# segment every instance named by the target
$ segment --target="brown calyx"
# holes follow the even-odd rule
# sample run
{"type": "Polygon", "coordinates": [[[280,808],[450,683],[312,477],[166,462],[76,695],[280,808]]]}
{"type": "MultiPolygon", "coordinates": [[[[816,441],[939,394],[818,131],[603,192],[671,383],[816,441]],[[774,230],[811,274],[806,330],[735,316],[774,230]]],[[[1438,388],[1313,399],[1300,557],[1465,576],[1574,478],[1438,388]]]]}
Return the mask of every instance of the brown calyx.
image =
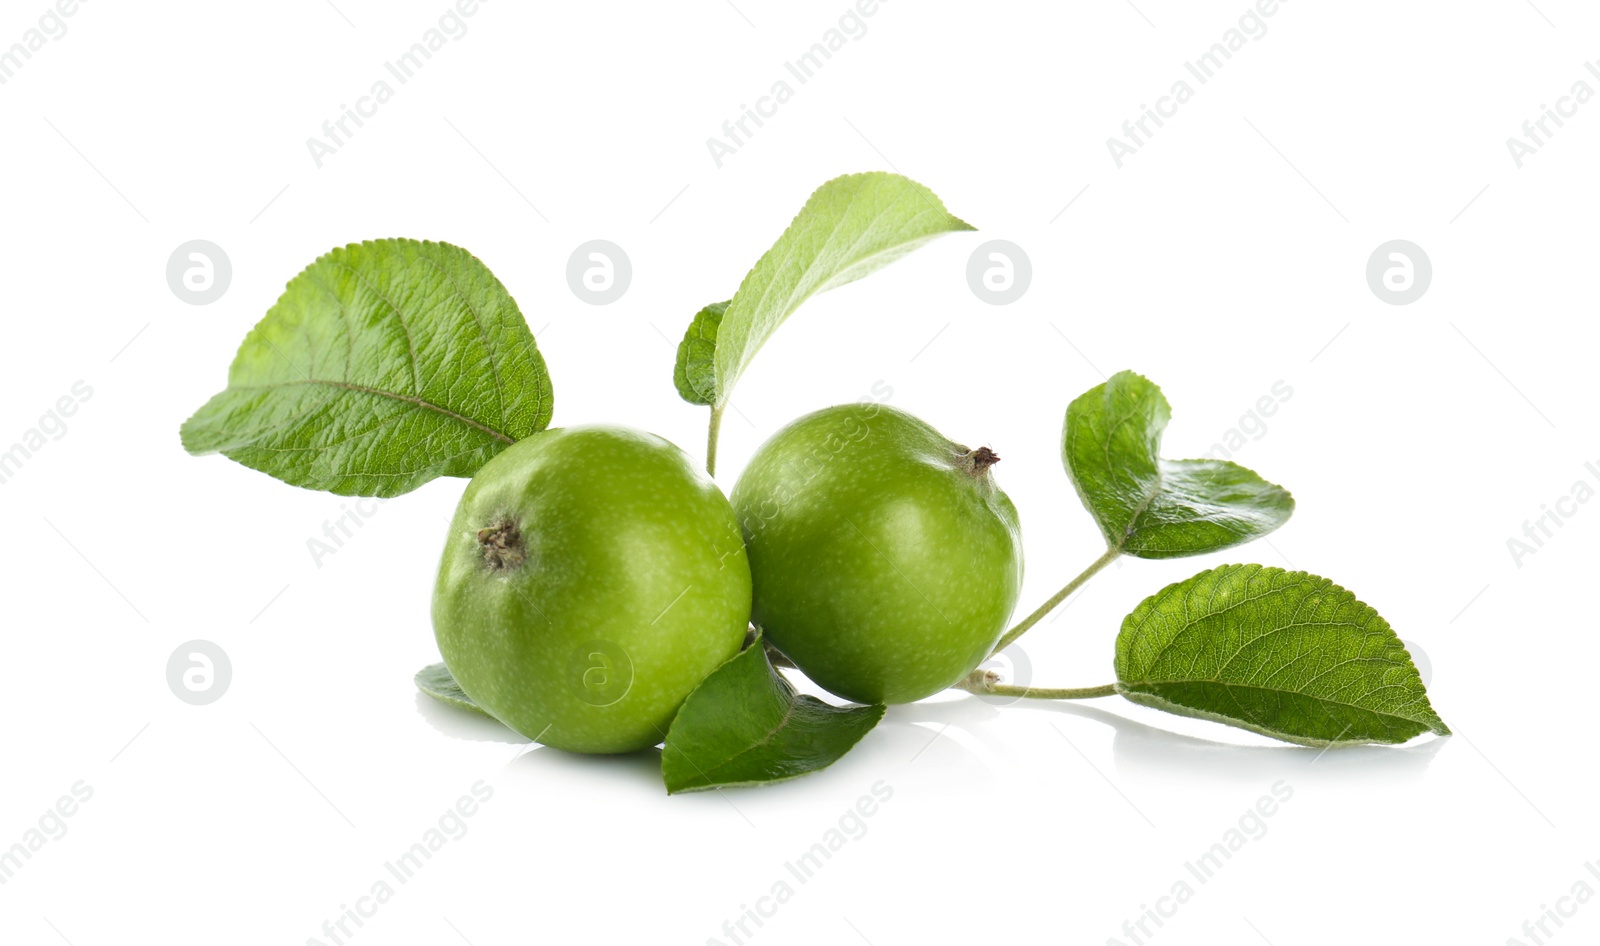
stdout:
{"type": "Polygon", "coordinates": [[[518,524],[508,518],[502,518],[493,524],[478,531],[476,536],[483,553],[485,564],[493,570],[506,571],[522,564],[527,554],[518,524]]]}

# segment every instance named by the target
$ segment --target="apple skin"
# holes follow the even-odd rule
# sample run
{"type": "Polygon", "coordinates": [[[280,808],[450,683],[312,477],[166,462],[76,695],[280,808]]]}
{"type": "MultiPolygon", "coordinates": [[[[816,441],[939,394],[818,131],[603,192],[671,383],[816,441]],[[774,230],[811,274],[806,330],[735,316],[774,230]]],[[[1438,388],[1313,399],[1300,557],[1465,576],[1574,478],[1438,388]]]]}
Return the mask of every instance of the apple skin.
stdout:
{"type": "Polygon", "coordinates": [[[1022,545],[1016,507],[994,483],[988,467],[997,458],[985,448],[970,452],[907,412],[866,401],[824,409],[790,423],[759,448],[733,489],[731,499],[743,531],[754,581],[753,619],[768,640],[815,682],[836,695],[862,703],[916,701],[956,683],[983,660],[1004,630],[1020,595],[1023,570],[1022,545]]]}
{"type": "Polygon", "coordinates": [[[656,435],[615,426],[585,426],[543,431],[509,446],[477,471],[460,501],[445,545],[433,599],[433,624],[441,653],[455,680],[478,705],[520,733],[547,746],[583,753],[621,753],[657,745],[688,694],[718,666],[738,653],[745,638],[752,599],[748,563],[729,501],[680,449],[656,435]]]}

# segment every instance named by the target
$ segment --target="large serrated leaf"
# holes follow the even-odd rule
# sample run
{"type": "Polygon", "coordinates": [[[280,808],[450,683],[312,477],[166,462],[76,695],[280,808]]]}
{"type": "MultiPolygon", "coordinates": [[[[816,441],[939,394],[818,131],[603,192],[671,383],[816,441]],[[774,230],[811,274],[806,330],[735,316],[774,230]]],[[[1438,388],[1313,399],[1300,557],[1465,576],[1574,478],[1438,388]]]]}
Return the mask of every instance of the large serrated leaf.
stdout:
{"type": "Polygon", "coordinates": [[[504,447],[548,425],[554,397],[543,360],[515,301],[484,264],[463,249],[442,243],[389,239],[349,245],[324,255],[289,283],[281,298],[247,336],[230,368],[228,385],[182,426],[183,445],[193,454],[217,452],[292,484],[347,495],[395,496],[438,476],[469,476],[504,447]]]}
{"type": "Polygon", "coordinates": [[[1139,558],[1172,558],[1202,554],[1238,545],[1270,533],[1288,520],[1295,506],[1290,493],[1238,464],[1222,460],[1166,460],[1158,455],[1162,436],[1170,417],[1170,406],[1157,385],[1130,371],[1122,371],[1074,400],[1067,410],[1062,439],[1063,462],[1086,508],[1093,514],[1110,548],[1139,558]]]}
{"type": "MultiPolygon", "coordinates": [[[[975,229],[949,213],[936,195],[923,185],[895,173],[871,172],[838,177],[818,187],[779,239],[750,270],[720,317],[720,325],[709,339],[712,373],[677,384],[680,394],[689,402],[721,407],[760,348],[804,301],[816,294],[857,280],[905,255],[942,233],[975,229]]],[[[706,341],[703,309],[692,324],[680,349],[675,381],[683,374],[684,354],[692,340],[706,341]]],[[[707,346],[700,345],[696,358],[703,358],[707,346]]]]}
{"type": "Polygon", "coordinates": [[[1124,621],[1116,643],[1117,691],[1134,702],[1180,714],[1218,721],[1290,742],[1315,746],[1368,742],[1402,743],[1426,731],[1448,736],[1449,730],[1432,708],[1423,683],[1403,643],[1381,616],[1346,590],[1322,577],[1257,565],[1229,565],[1203,572],[1166,588],[1142,602],[1124,621]]]}
{"type": "Polygon", "coordinates": [[[716,670],[692,692],[670,726],[663,750],[661,771],[669,793],[784,781],[825,768],[841,757],[878,723],[887,708],[882,705],[837,707],[807,695],[798,695],[791,684],[771,666],[760,638],[716,670]]]}

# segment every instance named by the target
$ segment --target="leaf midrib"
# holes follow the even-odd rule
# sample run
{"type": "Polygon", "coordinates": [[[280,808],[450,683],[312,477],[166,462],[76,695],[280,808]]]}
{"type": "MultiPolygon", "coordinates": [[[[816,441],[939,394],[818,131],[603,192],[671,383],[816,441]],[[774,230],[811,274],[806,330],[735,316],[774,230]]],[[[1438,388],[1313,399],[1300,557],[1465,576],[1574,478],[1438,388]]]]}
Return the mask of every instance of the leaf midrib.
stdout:
{"type": "MultiPolygon", "coordinates": [[[[1162,471],[1159,444],[1166,425],[1163,421],[1156,432],[1156,447],[1153,451],[1154,481],[1142,502],[1130,512],[1127,522],[1114,546],[1119,553],[1125,551],[1135,532],[1138,519],[1162,492],[1165,478],[1162,471]]],[[[1133,403],[1125,413],[1107,426],[1104,437],[1100,444],[1100,453],[1105,462],[1106,469],[1114,469],[1118,466],[1113,460],[1111,444],[1117,430],[1140,417],[1139,403],[1133,403]]],[[[1111,409],[1115,408],[1114,392],[1109,381],[1105,386],[1105,395],[1111,409]]],[[[1152,415],[1145,419],[1153,425],[1156,418],[1152,415]]]]}
{"type": "Polygon", "coordinates": [[[290,386],[317,385],[342,389],[364,394],[387,398],[429,410],[472,427],[508,444],[515,443],[515,438],[445,407],[422,398],[383,390],[349,382],[307,378],[303,380],[251,385],[231,385],[230,389],[235,391],[276,390],[290,386]]]}
{"type": "MultiPolygon", "coordinates": [[[[1427,719],[1402,715],[1392,711],[1381,710],[1292,690],[1242,683],[1229,683],[1221,680],[1197,678],[1189,680],[1154,680],[1120,681],[1119,685],[1135,688],[1144,687],[1155,687],[1171,684],[1204,684],[1218,686],[1230,691],[1236,689],[1266,693],[1286,694],[1380,716],[1394,718],[1431,726],[1427,719]]],[[[1392,688],[1404,688],[1399,684],[1386,684],[1368,692],[1392,688]]],[[[1206,707],[1194,707],[1201,710],[1206,707]]]]}
{"type": "MultiPolygon", "coordinates": [[[[868,180],[852,191],[843,207],[838,210],[825,234],[820,234],[818,249],[811,262],[794,275],[792,283],[784,292],[783,305],[773,327],[772,332],[806,301],[826,289],[828,281],[811,287],[804,295],[799,292],[825,255],[831,252],[838,258],[849,258],[850,253],[877,234],[877,229],[883,219],[914,191],[896,192],[887,206],[876,208],[868,225],[842,253],[831,247],[858,201],[869,189],[876,191],[883,180],[868,180]]],[[[744,289],[742,284],[723,314],[726,323],[728,314],[743,315],[746,310],[754,312],[764,310],[781,280],[782,264],[775,261],[775,268],[758,298],[735,308],[744,289]]],[[[854,260],[849,266],[834,269],[834,276],[897,250],[911,240],[901,240],[854,260]]],[[[747,330],[740,342],[741,352],[739,360],[744,363],[739,375],[767,339],[763,338],[752,350],[750,343],[753,333],[747,330]]],[[[717,391],[715,400],[719,403],[725,401],[738,374],[726,386],[717,373],[713,354],[713,376],[717,391]]],[[[923,215],[920,211],[891,231],[896,234],[911,228],[923,215]]],[[[938,214],[943,208],[939,206],[929,208],[928,212],[938,214]]],[[[719,350],[726,340],[719,337],[717,344],[719,350]]],[[[750,276],[759,268],[762,261],[758,261],[750,276]]],[[[946,217],[950,216],[947,210],[942,210],[946,217]]],[[[788,235],[787,229],[779,241],[788,235]]],[[[737,325],[737,317],[732,322],[737,325]]]]}
{"type": "MultiPolygon", "coordinates": [[[[783,292],[784,300],[778,322],[782,321],[812,295],[817,294],[815,289],[796,298],[807,277],[816,267],[820,259],[829,248],[843,221],[863,189],[858,188],[852,191],[842,210],[837,215],[819,241],[819,246],[810,263],[800,269],[783,292]]],[[[739,321],[738,316],[743,316],[746,310],[754,312],[766,309],[768,302],[782,281],[783,269],[782,261],[775,259],[767,283],[763,286],[759,297],[746,303],[741,297],[745,288],[742,283],[724,313],[724,323],[730,323],[737,328],[739,321]],[[726,319],[730,312],[737,317],[731,320],[726,319]]],[[[753,333],[747,329],[740,340],[741,353],[738,360],[746,364],[754,356],[750,344],[753,333]]],[[[732,384],[722,385],[719,377],[719,401],[725,398],[726,388],[731,388],[732,384]]],[[[766,258],[765,254],[747,276],[747,281],[754,275],[766,258]]],[[[804,206],[791,225],[791,229],[805,211],[804,206]]],[[[789,228],[778,239],[779,244],[789,235],[789,228]]],[[[719,328],[719,348],[724,342],[719,328]]],[[[755,326],[751,317],[745,315],[745,320],[755,326]]],[[[735,384],[739,378],[735,377],[731,381],[735,384]]]]}
{"type": "Polygon", "coordinates": [[[711,765],[710,770],[702,773],[709,782],[713,774],[723,771],[739,759],[758,749],[770,744],[782,730],[786,728],[794,717],[796,708],[799,704],[802,697],[796,696],[785,709],[784,715],[778,722],[763,738],[720,762],[711,765]]]}

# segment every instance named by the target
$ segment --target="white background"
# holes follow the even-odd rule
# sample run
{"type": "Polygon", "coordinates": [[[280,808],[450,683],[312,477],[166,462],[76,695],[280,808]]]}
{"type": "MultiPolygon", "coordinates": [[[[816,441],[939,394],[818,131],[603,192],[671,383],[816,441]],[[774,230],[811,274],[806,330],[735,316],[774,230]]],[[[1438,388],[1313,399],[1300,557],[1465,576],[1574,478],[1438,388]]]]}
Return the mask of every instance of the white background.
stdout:
{"type": "MultiPolygon", "coordinates": [[[[348,942],[501,946],[529,942],[706,943],[784,879],[795,891],[744,943],[1106,942],[1184,878],[1196,892],[1146,943],[1504,943],[1582,880],[1598,890],[1588,670],[1597,658],[1593,587],[1600,504],[1585,505],[1520,568],[1506,545],[1600,460],[1593,411],[1598,103],[1585,105],[1519,171],[1504,142],[1587,74],[1600,14],[1575,0],[1284,5],[1208,85],[1183,70],[1247,11],[1247,0],[888,3],[719,170],[705,144],[841,17],[846,0],[533,5],[494,0],[319,170],[304,144],[446,12],[446,0],[121,4],[93,0],[0,88],[0,262],[5,298],[0,447],[19,439],[79,379],[94,395],[0,490],[5,610],[0,846],[15,842],[80,779],[94,795],[0,890],[0,938],[13,943],[303,943],[317,936],[479,779],[494,798],[348,942]],[[674,344],[697,307],[726,297],[816,186],[837,173],[891,167],[928,185],[980,233],[947,236],[872,278],[813,300],[775,337],[740,386],[721,441],[724,489],[763,438],[793,416],[890,385],[893,403],[1005,457],[996,472],[1024,517],[1028,610],[1100,553],[1100,539],[1060,468],[1057,437],[1066,402],[1121,367],[1148,374],[1175,404],[1167,455],[1203,454],[1279,380],[1294,394],[1234,458],[1293,490],[1298,514],[1268,542],[1201,560],[1119,563],[1023,641],[1036,685],[1103,684],[1121,615],[1166,583],[1231,559],[1306,569],[1350,587],[1431,658],[1433,704],[1459,735],[1398,748],[1307,751],[1119,702],[998,707],[962,696],[895,708],[858,749],[826,772],[767,789],[666,797],[653,756],[589,759],[540,748],[417,696],[411,674],[437,658],[427,611],[439,544],[464,480],[442,480],[381,506],[352,541],[317,567],[306,545],[349,502],[180,450],[178,424],[222,385],[235,348],[295,273],[331,246],[386,235],[445,240],[470,248],[505,282],[536,331],[556,388],[556,424],[622,421],[702,452],[705,412],[679,402],[669,381],[674,344]],[[180,703],[165,682],[168,654],[192,638],[215,640],[233,659],[232,688],[209,707],[180,703]],[[597,237],[622,245],[635,270],[628,294],[604,308],[577,300],[563,273],[573,247],[597,237]],[[976,299],[963,276],[970,252],[993,237],[1017,242],[1032,257],[1032,288],[1005,308],[976,299]],[[1396,237],[1416,241],[1433,259],[1433,286],[1413,305],[1386,305],[1365,283],[1368,254],[1396,237]],[[233,261],[232,287],[208,307],[178,300],[164,278],[172,249],[195,238],[217,242],[233,261]],[[1280,779],[1294,796],[1208,884],[1183,870],[1280,779]],[[880,780],[894,795],[807,884],[784,870],[880,780]],[[1182,77],[1196,94],[1120,171],[1104,142],[1182,77]]],[[[4,0],[0,46],[22,39],[47,0],[4,0]]],[[[1585,905],[1547,943],[1600,937],[1600,905],[1585,905]]]]}

